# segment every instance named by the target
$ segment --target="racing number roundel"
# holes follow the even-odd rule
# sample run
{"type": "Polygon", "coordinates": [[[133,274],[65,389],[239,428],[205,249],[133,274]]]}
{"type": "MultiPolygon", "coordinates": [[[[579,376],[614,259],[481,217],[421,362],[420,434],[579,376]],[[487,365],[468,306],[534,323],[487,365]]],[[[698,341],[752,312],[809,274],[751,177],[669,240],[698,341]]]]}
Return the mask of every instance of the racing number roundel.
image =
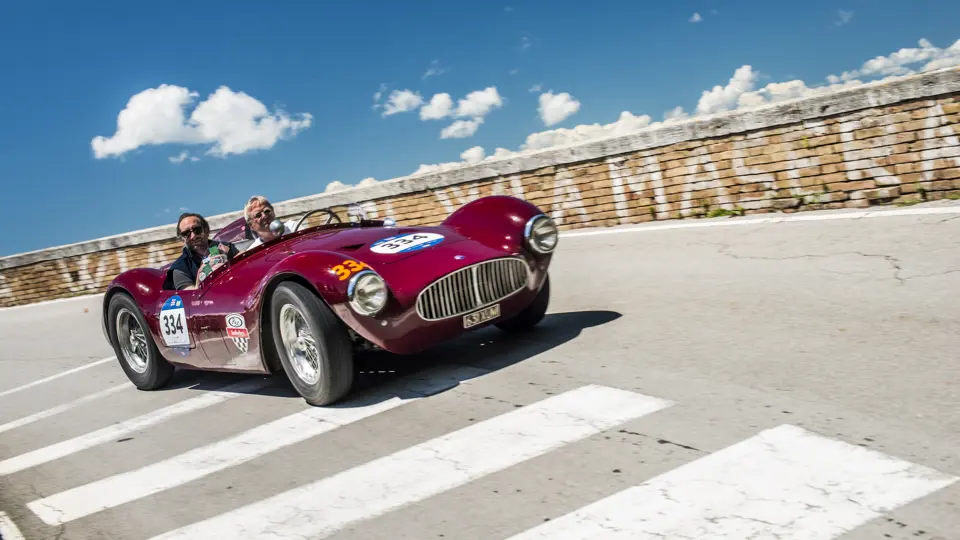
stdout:
{"type": "Polygon", "coordinates": [[[184,305],[180,296],[174,295],[169,298],[163,305],[160,312],[160,333],[165,344],[169,347],[190,346],[190,339],[187,330],[187,320],[184,305]]]}
{"type": "Polygon", "coordinates": [[[385,254],[393,254],[411,252],[438,244],[444,240],[443,235],[432,233],[412,233],[403,235],[394,236],[382,239],[371,245],[371,251],[376,253],[385,254]]]}

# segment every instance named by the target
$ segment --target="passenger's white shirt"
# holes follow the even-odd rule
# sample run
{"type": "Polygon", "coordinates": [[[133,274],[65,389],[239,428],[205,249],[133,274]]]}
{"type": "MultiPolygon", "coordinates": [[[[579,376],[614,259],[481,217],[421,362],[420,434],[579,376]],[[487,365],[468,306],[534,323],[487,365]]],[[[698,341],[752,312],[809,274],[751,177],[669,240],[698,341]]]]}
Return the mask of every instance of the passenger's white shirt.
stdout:
{"type": "MultiPolygon", "coordinates": [[[[296,220],[290,220],[284,223],[284,234],[288,234],[294,232],[294,228],[297,222],[296,220]]],[[[246,249],[247,250],[251,249],[262,244],[262,239],[258,236],[246,249]]]]}

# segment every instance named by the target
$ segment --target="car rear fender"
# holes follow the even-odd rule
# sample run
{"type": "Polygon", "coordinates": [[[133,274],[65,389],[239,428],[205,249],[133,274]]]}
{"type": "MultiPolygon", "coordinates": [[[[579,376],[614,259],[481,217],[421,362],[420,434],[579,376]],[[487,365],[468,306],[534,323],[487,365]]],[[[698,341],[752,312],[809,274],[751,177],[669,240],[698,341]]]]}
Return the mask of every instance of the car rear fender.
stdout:
{"type": "Polygon", "coordinates": [[[107,342],[110,343],[107,318],[110,302],[115,295],[125,293],[131,297],[144,315],[150,330],[155,340],[160,338],[156,324],[156,314],[155,310],[167,273],[164,269],[144,268],[136,268],[120,273],[108,284],[102,300],[101,327],[107,342]]]}

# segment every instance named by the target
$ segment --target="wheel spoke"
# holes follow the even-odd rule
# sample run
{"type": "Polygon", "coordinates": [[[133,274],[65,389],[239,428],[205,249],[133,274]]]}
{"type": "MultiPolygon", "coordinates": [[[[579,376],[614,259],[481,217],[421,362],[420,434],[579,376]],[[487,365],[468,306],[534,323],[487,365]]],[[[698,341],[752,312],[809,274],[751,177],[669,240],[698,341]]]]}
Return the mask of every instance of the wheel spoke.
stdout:
{"type": "Polygon", "coordinates": [[[144,373],[147,368],[147,349],[146,338],[138,320],[128,308],[122,308],[116,318],[116,329],[117,339],[124,359],[129,366],[139,373],[144,373]]]}
{"type": "Polygon", "coordinates": [[[281,339],[284,349],[297,377],[307,384],[314,384],[321,378],[320,369],[319,352],[314,338],[310,333],[310,329],[304,317],[294,305],[286,304],[281,309],[280,318],[280,327],[281,339]]]}

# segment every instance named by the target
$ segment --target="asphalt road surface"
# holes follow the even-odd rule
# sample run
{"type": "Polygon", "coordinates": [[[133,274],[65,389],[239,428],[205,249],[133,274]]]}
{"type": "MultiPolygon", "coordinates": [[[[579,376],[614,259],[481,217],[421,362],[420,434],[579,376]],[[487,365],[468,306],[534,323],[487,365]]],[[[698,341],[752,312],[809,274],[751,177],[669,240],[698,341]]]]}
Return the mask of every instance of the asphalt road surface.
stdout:
{"type": "Polygon", "coordinates": [[[946,203],[879,210],[796,214],[781,222],[754,217],[651,224],[563,236],[552,270],[553,298],[548,316],[537,332],[516,338],[488,328],[416,357],[366,357],[356,394],[340,408],[310,408],[282,378],[179,372],[171,389],[141,393],[127,383],[98,327],[99,297],[0,311],[0,533],[9,538],[82,540],[171,539],[505,539],[562,538],[850,540],[960,538],[960,205],[946,203]]]}

